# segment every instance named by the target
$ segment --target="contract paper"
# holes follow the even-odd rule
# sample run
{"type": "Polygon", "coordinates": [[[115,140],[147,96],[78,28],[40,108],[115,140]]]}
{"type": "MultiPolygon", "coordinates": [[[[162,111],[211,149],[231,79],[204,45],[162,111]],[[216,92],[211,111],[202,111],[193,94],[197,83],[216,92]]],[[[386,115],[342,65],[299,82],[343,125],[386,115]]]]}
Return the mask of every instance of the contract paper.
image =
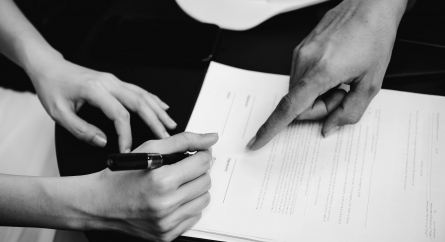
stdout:
{"type": "Polygon", "coordinates": [[[381,90],[369,106],[359,123],[343,127],[336,133],[326,138],[321,135],[321,123],[317,121],[294,121],[263,148],[257,151],[248,151],[245,146],[265,121],[288,90],[289,77],[242,70],[216,63],[211,63],[186,131],[201,133],[218,132],[220,139],[212,150],[216,159],[210,172],[212,183],[210,204],[203,212],[202,219],[185,235],[225,241],[281,241],[285,242],[304,241],[373,241],[402,241],[406,242],[445,241],[445,98],[441,97],[385,90],[381,90]]]}

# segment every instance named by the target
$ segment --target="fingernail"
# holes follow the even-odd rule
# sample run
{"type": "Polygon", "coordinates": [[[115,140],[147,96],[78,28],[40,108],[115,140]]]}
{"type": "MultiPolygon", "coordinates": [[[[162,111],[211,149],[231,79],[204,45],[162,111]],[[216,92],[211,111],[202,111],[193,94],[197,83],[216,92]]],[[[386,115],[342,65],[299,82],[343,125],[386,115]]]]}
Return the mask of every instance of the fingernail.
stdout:
{"type": "Polygon", "coordinates": [[[106,137],[99,133],[98,135],[97,133],[93,139],[93,144],[100,147],[104,147],[105,146],[107,142],[106,137]]]}
{"type": "Polygon", "coordinates": [[[169,105],[165,104],[167,103],[162,103],[163,108],[165,109],[169,109],[169,105]]]}
{"type": "Polygon", "coordinates": [[[169,120],[171,126],[175,126],[176,128],[177,124],[177,123],[171,119],[170,118],[170,122],[169,120]]]}
{"type": "Polygon", "coordinates": [[[167,138],[170,137],[169,133],[166,131],[164,131],[164,135],[165,137],[163,138],[167,138]]]}
{"type": "Polygon", "coordinates": [[[216,132],[214,133],[206,133],[203,135],[208,136],[215,136],[219,134],[216,132]]]}
{"type": "Polygon", "coordinates": [[[125,153],[130,153],[131,151],[131,149],[129,148],[125,150],[125,153]]]}
{"type": "Polygon", "coordinates": [[[212,159],[210,161],[210,167],[208,171],[209,172],[210,172],[213,166],[214,162],[216,159],[216,157],[212,157],[212,159]]]}
{"type": "Polygon", "coordinates": [[[254,144],[256,140],[256,136],[254,136],[248,143],[246,147],[249,149],[251,149],[252,145],[254,144]]]}
{"type": "Polygon", "coordinates": [[[334,126],[336,127],[333,127],[324,134],[325,139],[326,138],[330,136],[334,133],[338,131],[339,130],[339,126],[334,126]]]}

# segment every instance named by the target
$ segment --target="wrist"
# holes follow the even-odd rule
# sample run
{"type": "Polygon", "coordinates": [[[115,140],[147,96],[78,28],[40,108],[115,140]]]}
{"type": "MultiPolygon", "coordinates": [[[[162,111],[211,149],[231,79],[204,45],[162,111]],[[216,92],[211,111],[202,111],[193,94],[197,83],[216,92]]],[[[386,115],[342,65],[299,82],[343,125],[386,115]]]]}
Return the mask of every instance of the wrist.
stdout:
{"type": "Polygon", "coordinates": [[[72,230],[82,230],[91,229],[91,219],[86,212],[91,202],[85,193],[91,193],[91,187],[95,186],[90,182],[95,178],[91,176],[68,177],[64,178],[44,177],[31,177],[6,175],[0,174],[0,208],[0,226],[40,227],[45,228],[65,229],[72,230]]]}
{"type": "Polygon", "coordinates": [[[120,210],[119,204],[110,205],[114,195],[106,192],[110,190],[109,186],[113,190],[117,190],[110,182],[109,176],[110,171],[106,169],[99,172],[87,175],[82,177],[82,181],[77,183],[78,185],[78,191],[72,198],[70,207],[76,215],[76,219],[73,220],[70,226],[77,230],[87,231],[90,230],[116,230],[117,227],[115,223],[120,216],[116,215],[120,210]]]}
{"type": "Polygon", "coordinates": [[[97,182],[99,172],[87,175],[81,176],[57,178],[57,181],[49,181],[42,186],[43,193],[49,202],[48,207],[58,208],[57,226],[51,226],[54,227],[64,229],[85,231],[86,230],[95,230],[104,228],[97,214],[97,200],[99,200],[101,194],[97,182]]]}
{"type": "Polygon", "coordinates": [[[22,49],[23,50],[22,59],[20,64],[25,71],[28,75],[35,86],[40,84],[39,81],[46,79],[44,77],[50,75],[50,73],[56,69],[55,67],[57,63],[65,61],[61,53],[54,49],[49,45],[45,46],[35,46],[31,44],[25,44],[22,49]]]}
{"type": "Polygon", "coordinates": [[[405,13],[408,2],[408,0],[375,0],[371,1],[367,0],[345,0],[338,6],[352,13],[353,17],[360,20],[364,23],[374,28],[391,28],[397,30],[399,24],[404,13],[405,13]]]}

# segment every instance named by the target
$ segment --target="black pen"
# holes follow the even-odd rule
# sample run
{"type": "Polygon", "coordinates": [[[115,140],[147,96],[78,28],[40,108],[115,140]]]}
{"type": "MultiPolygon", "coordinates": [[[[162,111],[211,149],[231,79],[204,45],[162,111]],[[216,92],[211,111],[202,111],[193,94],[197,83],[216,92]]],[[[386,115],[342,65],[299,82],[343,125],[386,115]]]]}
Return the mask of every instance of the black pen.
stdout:
{"type": "Polygon", "coordinates": [[[155,169],[165,165],[173,164],[181,160],[191,156],[194,153],[174,153],[170,154],[148,153],[122,153],[120,154],[113,154],[108,156],[107,163],[108,168],[113,171],[132,170],[151,169],[155,169]]]}

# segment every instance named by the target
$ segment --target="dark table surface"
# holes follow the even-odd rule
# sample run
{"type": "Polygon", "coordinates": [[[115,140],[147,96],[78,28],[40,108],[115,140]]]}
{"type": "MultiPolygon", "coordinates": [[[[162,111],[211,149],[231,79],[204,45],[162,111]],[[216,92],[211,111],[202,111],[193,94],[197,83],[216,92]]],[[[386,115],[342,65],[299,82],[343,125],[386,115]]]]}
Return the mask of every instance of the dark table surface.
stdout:
{"type": "MultiPolygon", "coordinates": [[[[92,29],[77,52],[74,61],[82,65],[102,71],[111,72],[124,81],[134,83],[157,95],[171,106],[169,113],[179,126],[170,134],[182,132],[186,126],[194,105],[206,72],[208,63],[195,66],[139,64],[127,65],[120,63],[94,61],[90,55],[93,44],[101,24],[106,17],[111,15],[140,14],[156,18],[184,21],[195,21],[184,13],[173,1],[117,0],[92,29]]],[[[383,88],[413,92],[440,95],[445,95],[445,37],[442,13],[438,8],[424,2],[438,3],[434,1],[426,1],[421,3],[402,20],[392,58],[383,83],[383,88]],[[432,20],[426,19],[427,14],[432,20]]],[[[336,2],[329,2],[276,16],[253,29],[240,32],[236,31],[222,30],[213,60],[227,65],[250,70],[287,75],[290,73],[292,52],[297,45],[316,25],[326,10],[335,6],[336,2]]],[[[106,148],[96,148],[78,140],[60,126],[56,126],[56,150],[61,176],[70,176],[94,173],[105,168],[105,159],[107,155],[118,151],[117,136],[112,122],[98,109],[86,105],[79,111],[79,116],[103,130],[109,136],[106,148]]],[[[133,149],[154,136],[148,128],[136,114],[131,114],[131,122],[133,141],[133,149]]],[[[143,241],[128,236],[112,232],[86,232],[87,238],[91,241],[143,241]]],[[[181,236],[177,241],[201,241],[181,236]]]]}

